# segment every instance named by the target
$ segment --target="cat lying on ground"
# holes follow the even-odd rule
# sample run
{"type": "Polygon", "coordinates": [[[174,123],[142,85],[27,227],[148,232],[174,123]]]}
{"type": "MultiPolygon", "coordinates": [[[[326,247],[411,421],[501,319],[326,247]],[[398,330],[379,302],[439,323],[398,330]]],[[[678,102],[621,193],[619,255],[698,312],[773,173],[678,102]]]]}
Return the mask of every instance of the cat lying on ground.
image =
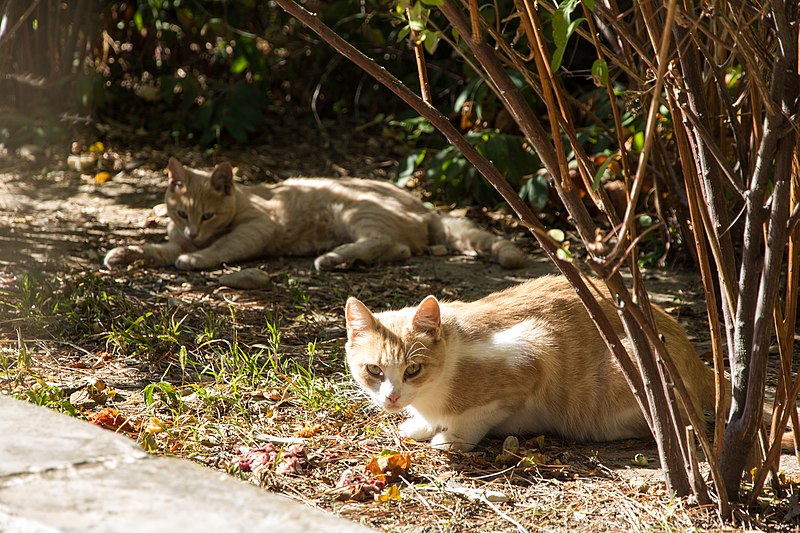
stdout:
{"type": "Polygon", "coordinates": [[[237,186],[233,179],[233,169],[229,163],[221,163],[209,174],[184,167],[172,157],[168,165],[169,180],[165,198],[169,218],[167,243],[115,247],[106,254],[104,262],[108,268],[123,266],[139,260],[150,266],[174,266],[180,269],[210,269],[229,263],[265,256],[298,256],[323,253],[313,261],[318,270],[348,268],[358,263],[369,264],[402,260],[424,252],[430,245],[442,245],[461,253],[487,255],[507,269],[523,266],[524,256],[515,245],[476,227],[470,220],[440,215],[427,209],[417,197],[389,183],[363,179],[292,178],[276,184],[237,186]]]}
{"type": "MultiPolygon", "coordinates": [[[[607,348],[572,287],[562,276],[544,276],[489,295],[474,302],[439,302],[429,295],[418,306],[372,314],[358,299],[349,298],[346,305],[347,337],[346,351],[351,373],[378,406],[391,413],[404,411],[411,416],[400,427],[401,434],[417,440],[429,440],[436,449],[469,451],[488,433],[507,435],[555,434],[578,441],[606,441],[650,435],[649,428],[613,354],[607,348]]],[[[714,373],[697,357],[681,325],[660,308],[653,305],[654,320],[691,396],[691,403],[699,416],[714,403],[714,373]]],[[[627,347],[620,319],[608,297],[599,303],[627,347]]]]}

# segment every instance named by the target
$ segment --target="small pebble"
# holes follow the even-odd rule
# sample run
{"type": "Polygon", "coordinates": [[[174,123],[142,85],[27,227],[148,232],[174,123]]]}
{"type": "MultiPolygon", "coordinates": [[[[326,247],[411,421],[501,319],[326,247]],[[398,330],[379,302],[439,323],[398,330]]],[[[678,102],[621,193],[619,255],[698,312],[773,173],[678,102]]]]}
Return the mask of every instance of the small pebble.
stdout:
{"type": "Polygon", "coordinates": [[[442,245],[432,245],[428,247],[429,253],[434,256],[443,256],[448,254],[448,250],[446,246],[442,245]]]}
{"type": "Polygon", "coordinates": [[[517,437],[513,435],[508,435],[505,439],[503,443],[502,448],[504,452],[509,452],[513,453],[518,451],[520,447],[520,443],[517,437]]]}

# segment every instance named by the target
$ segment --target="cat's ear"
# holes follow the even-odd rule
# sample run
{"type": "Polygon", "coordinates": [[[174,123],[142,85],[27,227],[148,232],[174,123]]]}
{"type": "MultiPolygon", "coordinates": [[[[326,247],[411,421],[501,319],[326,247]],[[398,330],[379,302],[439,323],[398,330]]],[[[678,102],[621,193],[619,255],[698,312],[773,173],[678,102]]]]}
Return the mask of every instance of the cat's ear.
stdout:
{"type": "Polygon", "coordinates": [[[417,332],[430,334],[435,338],[439,337],[441,326],[441,315],[439,303],[435,297],[431,295],[426,297],[417,308],[411,322],[412,329],[417,332]]]}
{"type": "Polygon", "coordinates": [[[169,187],[173,190],[185,187],[188,180],[187,172],[178,160],[174,157],[170,157],[167,168],[169,183],[169,187]]]}
{"type": "Polygon", "coordinates": [[[345,309],[346,313],[346,321],[348,340],[352,341],[360,335],[373,331],[375,327],[375,318],[365,305],[356,298],[351,297],[347,300],[345,309]]]}
{"type": "Polygon", "coordinates": [[[229,195],[233,188],[233,168],[229,162],[224,162],[216,166],[211,176],[211,183],[213,188],[222,194],[229,195]]]}

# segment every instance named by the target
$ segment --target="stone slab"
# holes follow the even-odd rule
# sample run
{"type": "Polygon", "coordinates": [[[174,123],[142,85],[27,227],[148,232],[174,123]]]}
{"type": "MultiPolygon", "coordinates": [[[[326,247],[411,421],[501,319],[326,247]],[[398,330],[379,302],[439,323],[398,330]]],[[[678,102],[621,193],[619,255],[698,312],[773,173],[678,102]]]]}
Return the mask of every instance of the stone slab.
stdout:
{"type": "Polygon", "coordinates": [[[369,529],[280,495],[270,493],[221,473],[182,459],[150,456],[130,439],[45,408],[0,396],[0,531],[12,533],[150,531],[213,531],[348,532],[365,532],[369,529]]]}

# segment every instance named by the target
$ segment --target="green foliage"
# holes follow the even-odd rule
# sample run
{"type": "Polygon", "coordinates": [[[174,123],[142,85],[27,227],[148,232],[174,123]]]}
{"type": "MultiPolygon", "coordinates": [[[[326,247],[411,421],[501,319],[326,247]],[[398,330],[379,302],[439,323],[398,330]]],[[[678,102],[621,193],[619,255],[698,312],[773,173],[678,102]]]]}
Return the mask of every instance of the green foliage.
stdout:
{"type": "Polygon", "coordinates": [[[103,334],[108,346],[119,353],[135,356],[142,356],[146,359],[158,359],[178,351],[183,343],[184,331],[183,324],[187,317],[161,307],[154,311],[147,311],[143,313],[134,312],[120,317],[111,323],[108,331],[103,334]]]}
{"type": "Polygon", "coordinates": [[[596,59],[592,66],[591,72],[594,83],[599,87],[604,87],[608,80],[608,67],[607,62],[603,59],[596,59]]]}
{"type": "MultiPolygon", "coordinates": [[[[14,75],[0,80],[0,91],[10,97],[9,110],[2,110],[0,140],[18,145],[28,141],[46,144],[66,129],[65,123],[51,118],[74,120],[74,124],[94,123],[106,136],[148,136],[162,142],[177,141],[204,145],[251,141],[269,128],[268,114],[285,112],[310,111],[312,97],[321,122],[333,113],[335,121],[358,112],[357,106],[374,114],[379,104],[386,112],[385,90],[363,85],[364,75],[357,67],[341,61],[331,47],[321,46],[300,24],[270,3],[248,0],[202,1],[166,0],[115,1],[102,3],[100,16],[86,17],[84,3],[68,0],[33,11],[4,51],[14,58],[14,75]],[[38,62],[29,50],[48,50],[54,61],[38,62]],[[29,111],[41,107],[43,120],[29,111]],[[47,86],[37,86],[39,78],[48,80],[47,86]]],[[[401,60],[392,39],[397,22],[385,0],[367,0],[358,4],[347,0],[336,0],[317,6],[319,17],[350,42],[412,73],[415,67],[401,60]]],[[[19,6],[6,6],[0,14],[13,21],[27,13],[19,6]]],[[[425,33],[426,47],[433,52],[438,35],[432,32],[425,33]]]]}
{"type": "Polygon", "coordinates": [[[0,145],[5,145],[13,147],[17,147],[27,144],[43,146],[51,145],[59,141],[65,135],[65,123],[46,110],[39,108],[30,109],[19,112],[5,107],[0,110],[0,145]]]}
{"type": "Polygon", "coordinates": [[[187,341],[197,335],[199,325],[188,325],[190,315],[161,306],[154,310],[139,304],[123,287],[118,285],[110,278],[88,272],[66,277],[23,274],[18,277],[16,290],[7,292],[3,297],[4,307],[3,312],[22,321],[26,329],[49,338],[54,336],[60,339],[77,340],[88,337],[105,342],[107,347],[119,353],[158,360],[178,352],[187,341]]]}
{"type": "Polygon", "coordinates": [[[18,398],[27,400],[35,405],[47,407],[57,411],[75,416],[78,414],[76,409],[68,399],[64,397],[63,392],[59,387],[47,383],[43,378],[36,376],[36,385],[25,390],[21,394],[17,395],[18,398]]]}
{"type": "Polygon", "coordinates": [[[436,51],[440,38],[439,33],[428,28],[426,22],[431,13],[429,7],[434,7],[441,4],[444,0],[424,0],[413,2],[409,0],[398,0],[396,7],[396,12],[401,20],[403,20],[403,24],[396,37],[397,41],[402,41],[409,37],[412,31],[416,36],[417,42],[412,44],[417,44],[421,43],[424,47],[427,53],[432,54],[436,51]]]}
{"type": "Polygon", "coordinates": [[[114,313],[118,304],[124,301],[106,290],[106,286],[101,277],[91,273],[80,274],[74,277],[58,278],[48,278],[40,274],[24,273],[18,276],[16,290],[6,294],[3,300],[7,312],[24,320],[27,329],[44,332],[51,331],[55,328],[63,335],[68,336],[92,335],[102,330],[103,322],[114,313]]]}
{"type": "Polygon", "coordinates": [[[204,145],[218,143],[227,138],[243,143],[263,126],[263,117],[269,103],[270,67],[279,61],[270,42],[258,32],[248,31],[261,27],[265,36],[278,30],[281,20],[278,14],[248,1],[187,3],[176,0],[148,0],[135,6],[114,3],[109,12],[115,24],[106,30],[118,45],[107,59],[101,82],[107,87],[105,100],[98,102],[97,112],[104,117],[113,117],[142,131],[165,132],[175,140],[188,140],[204,145]]]}
{"type": "Polygon", "coordinates": [[[181,397],[176,387],[168,382],[163,381],[161,382],[148,384],[143,390],[143,395],[145,402],[148,407],[153,407],[160,403],[167,407],[171,410],[179,412],[182,405],[181,397]]]}
{"type": "Polygon", "coordinates": [[[292,376],[289,383],[289,390],[296,395],[307,409],[314,411],[324,410],[340,411],[345,409],[350,401],[342,393],[337,383],[331,381],[329,377],[317,374],[314,370],[314,359],[316,355],[316,342],[308,343],[307,352],[308,360],[304,365],[293,359],[286,360],[281,374],[292,376]]]}
{"type": "Polygon", "coordinates": [[[569,38],[574,32],[580,24],[586,20],[585,18],[579,18],[575,20],[571,20],[571,15],[581,3],[580,0],[563,0],[553,14],[551,18],[552,30],[552,36],[555,47],[551,60],[551,70],[555,71],[560,68],[569,38]]]}
{"type": "Polygon", "coordinates": [[[174,97],[176,88],[180,87],[188,92],[183,98],[175,111],[166,112],[162,117],[172,123],[172,137],[195,138],[199,144],[206,145],[221,141],[226,135],[238,142],[245,142],[262,127],[266,108],[266,94],[259,87],[243,82],[237,82],[231,85],[225,84],[214,84],[206,88],[205,94],[201,94],[204,90],[196,80],[185,84],[180,80],[172,78],[165,81],[159,94],[163,96],[165,103],[170,104],[174,97]],[[202,102],[195,106],[190,102],[202,102]]]}
{"type": "MultiPolygon", "coordinates": [[[[449,146],[439,150],[423,149],[413,152],[406,160],[402,161],[398,174],[399,185],[403,185],[415,171],[424,166],[424,181],[429,184],[442,200],[455,203],[476,202],[485,205],[492,205],[501,201],[498,193],[479,175],[477,171],[455,147],[449,146]]],[[[545,179],[537,171],[541,168],[541,164],[534,152],[529,149],[521,136],[488,131],[470,132],[465,137],[475,148],[478,152],[492,162],[506,178],[533,207],[540,209],[546,204],[549,187],[545,179]]]]}

